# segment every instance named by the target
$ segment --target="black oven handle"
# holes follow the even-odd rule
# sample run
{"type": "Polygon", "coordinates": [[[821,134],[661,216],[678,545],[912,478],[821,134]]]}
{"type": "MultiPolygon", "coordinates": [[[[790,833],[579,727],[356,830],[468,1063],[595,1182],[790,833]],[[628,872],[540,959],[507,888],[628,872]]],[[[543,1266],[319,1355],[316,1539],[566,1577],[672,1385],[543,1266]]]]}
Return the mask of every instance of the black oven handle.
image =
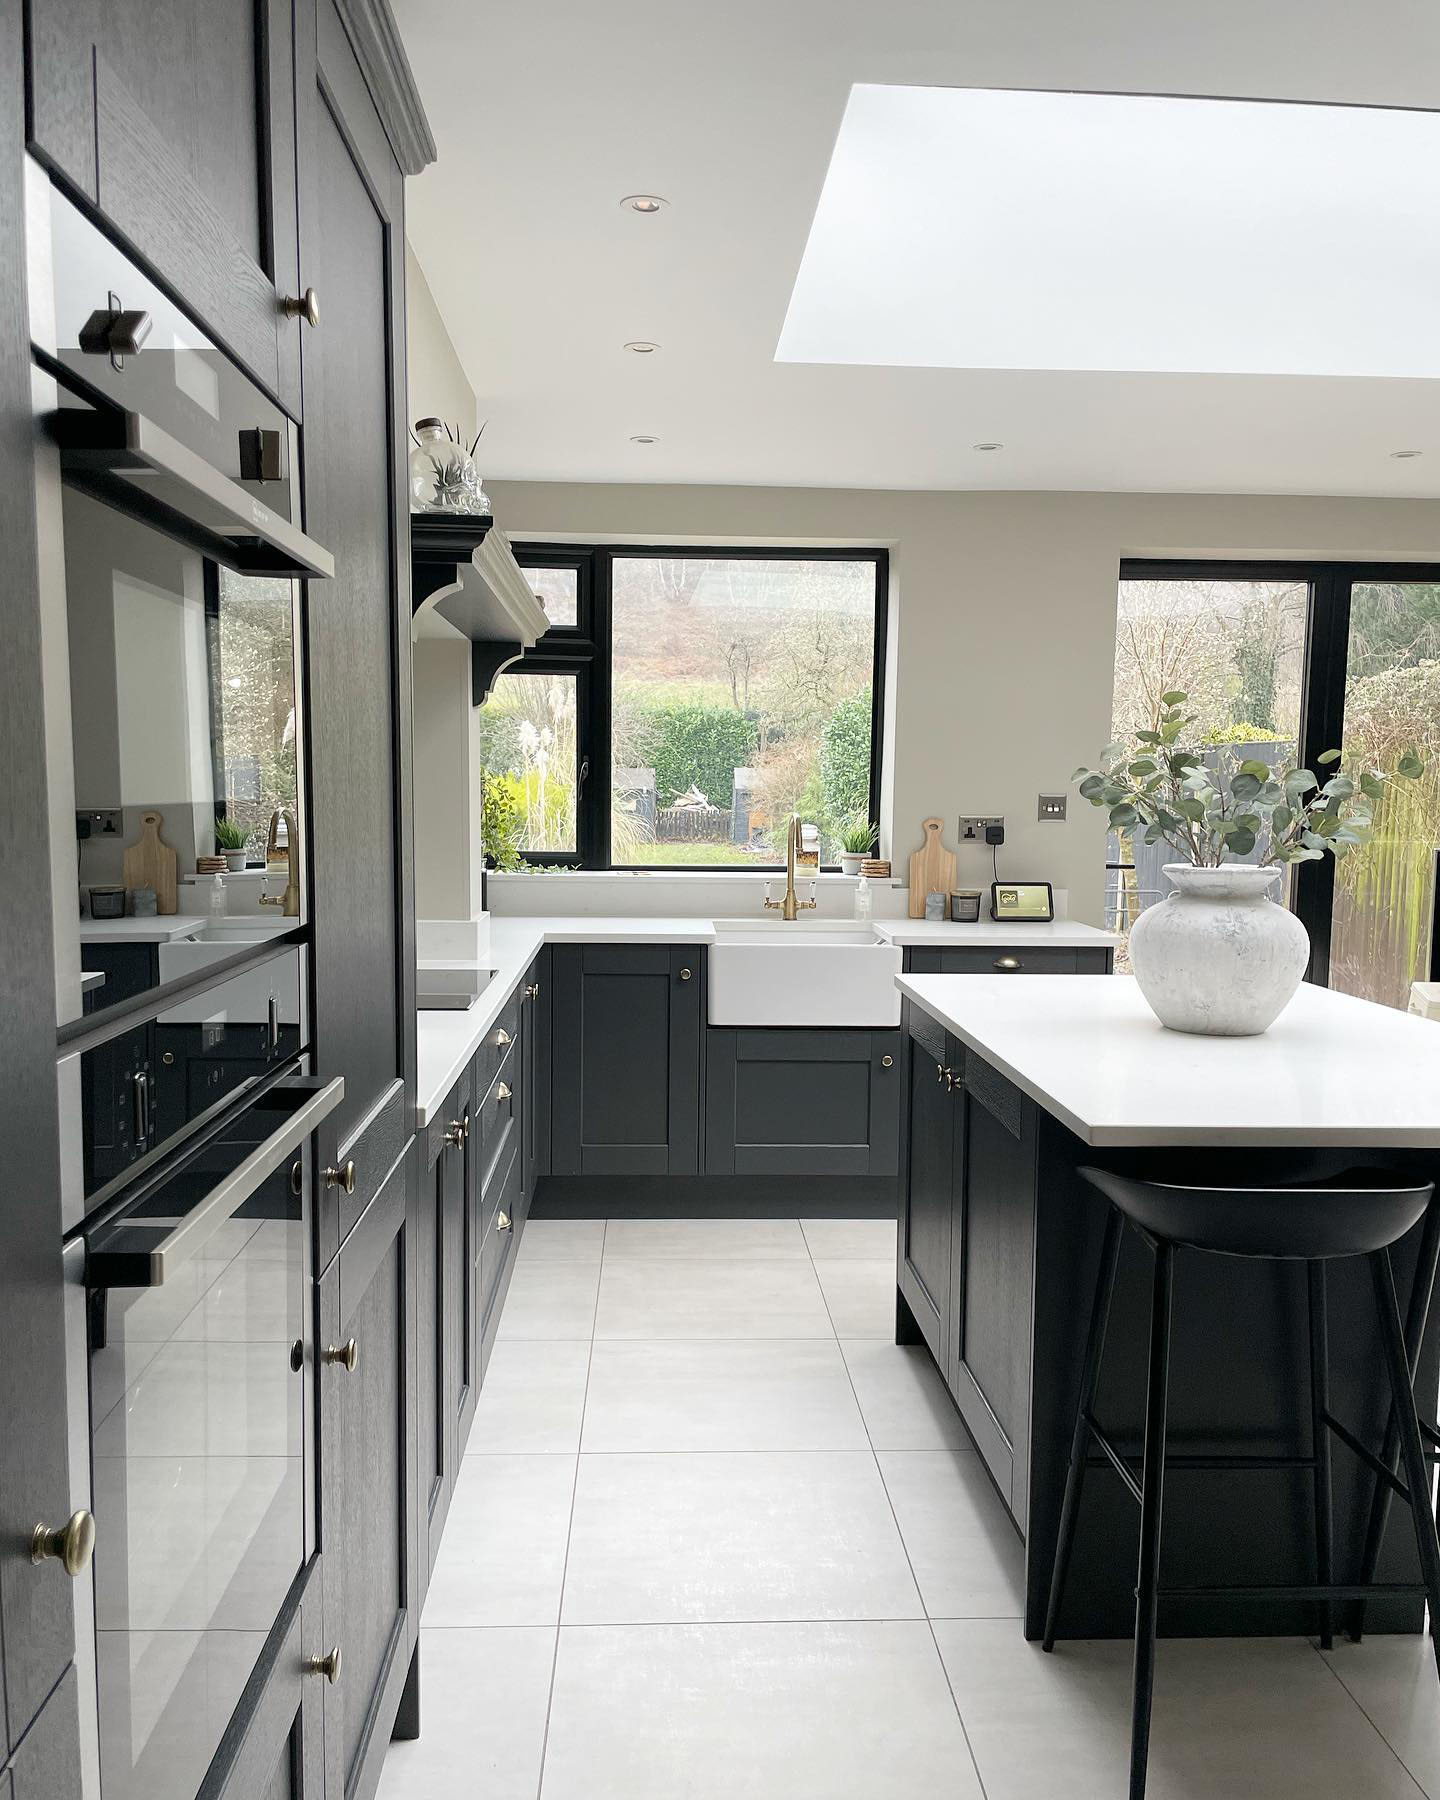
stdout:
{"type": "Polygon", "coordinates": [[[344,1077],[336,1077],[318,1086],[285,1120],[172,1227],[158,1245],[148,1252],[146,1278],[138,1279],[131,1257],[124,1259],[124,1270],[116,1268],[113,1280],[107,1280],[104,1256],[91,1256],[87,1270],[87,1285],[94,1289],[112,1286],[161,1286],[190,1259],[341,1102],[345,1089],[344,1077]]]}
{"type": "Polygon", "coordinates": [[[331,553],[143,414],[107,407],[62,407],[48,415],[49,432],[60,447],[61,479],[241,573],[328,578],[335,574],[331,553]],[[148,472],[164,477],[179,493],[181,505],[147,491],[131,476],[148,472]],[[214,524],[217,514],[226,528],[214,524]]]}

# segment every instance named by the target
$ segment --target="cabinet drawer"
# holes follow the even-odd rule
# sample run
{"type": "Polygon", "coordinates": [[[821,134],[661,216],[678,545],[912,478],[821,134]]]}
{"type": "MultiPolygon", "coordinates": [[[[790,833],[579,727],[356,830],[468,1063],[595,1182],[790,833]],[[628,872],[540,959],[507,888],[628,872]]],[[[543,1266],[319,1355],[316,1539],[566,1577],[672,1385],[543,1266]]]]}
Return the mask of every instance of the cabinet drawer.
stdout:
{"type": "Polygon", "coordinates": [[[1077,973],[1077,953],[1076,949],[1048,946],[1026,947],[1023,943],[1013,946],[947,948],[938,952],[938,971],[942,973],[1077,973]]]}
{"type": "Polygon", "coordinates": [[[486,1033],[475,1059],[476,1092],[482,1092],[490,1087],[519,1037],[523,983],[507,997],[494,1023],[486,1033]]]}
{"type": "Polygon", "coordinates": [[[483,1195],[488,1193],[496,1170],[502,1167],[514,1143],[518,1142],[518,1085],[521,1064],[518,1058],[507,1055],[493,1081],[479,1103],[474,1127],[479,1133],[479,1169],[483,1195]]]}
{"type": "Polygon", "coordinates": [[[481,1380],[495,1337],[513,1262],[518,1233],[516,1222],[521,1199],[521,1160],[518,1143],[512,1143],[507,1157],[485,1197],[489,1210],[484,1222],[477,1261],[478,1297],[482,1344],[481,1357],[481,1380]]]}

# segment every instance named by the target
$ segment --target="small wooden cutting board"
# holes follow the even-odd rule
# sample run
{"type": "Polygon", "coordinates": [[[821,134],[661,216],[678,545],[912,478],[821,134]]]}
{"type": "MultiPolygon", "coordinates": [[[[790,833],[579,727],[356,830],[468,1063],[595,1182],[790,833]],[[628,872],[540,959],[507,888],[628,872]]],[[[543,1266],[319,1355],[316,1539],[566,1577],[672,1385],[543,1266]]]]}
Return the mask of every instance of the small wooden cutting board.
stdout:
{"type": "Polygon", "coordinates": [[[941,839],[943,821],[936,816],[923,821],[924,841],[922,848],[911,855],[909,861],[909,916],[916,919],[925,917],[925,902],[927,894],[937,892],[949,895],[957,886],[957,860],[955,851],[944,848],[941,839]]]}
{"type": "Polygon", "coordinates": [[[125,848],[123,860],[123,881],[127,890],[149,885],[155,889],[158,914],[173,915],[177,910],[177,853],[160,841],[159,833],[164,817],[155,811],[143,814],[141,835],[137,843],[125,848]]]}

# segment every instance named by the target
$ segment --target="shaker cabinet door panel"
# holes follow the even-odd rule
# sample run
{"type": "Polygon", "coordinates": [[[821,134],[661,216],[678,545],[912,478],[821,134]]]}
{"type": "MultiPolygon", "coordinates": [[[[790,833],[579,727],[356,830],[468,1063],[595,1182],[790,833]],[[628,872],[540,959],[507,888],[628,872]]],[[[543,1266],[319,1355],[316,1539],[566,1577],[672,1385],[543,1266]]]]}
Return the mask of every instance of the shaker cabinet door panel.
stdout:
{"type": "Polygon", "coordinates": [[[6,1777],[0,1774],[0,1794],[8,1794],[9,1800],[81,1800],[82,1762],[80,1744],[78,1678],[75,1666],[71,1665],[20,1743],[8,1772],[10,1789],[4,1787],[6,1777]]]}
{"type": "Polygon", "coordinates": [[[952,1269],[952,1236],[956,1202],[954,1149],[956,1108],[945,1062],[943,1031],[937,1058],[934,1044],[911,1035],[907,1047],[907,1149],[901,1203],[899,1242],[899,1285],[929,1348],[943,1369],[946,1363],[950,1321],[952,1269]]]}
{"type": "Polygon", "coordinates": [[[555,1174],[698,1174],[702,1024],[703,952],[699,947],[559,945],[552,947],[553,1011],[552,1169],[555,1174]]]}
{"type": "Polygon", "coordinates": [[[893,1176],[897,1173],[900,1119],[900,1032],[880,1030],[710,1027],[706,1033],[706,1172],[712,1174],[893,1176]]]}
{"type": "Polygon", "coordinates": [[[238,360],[294,413],[299,411],[298,320],[286,316],[279,301],[296,290],[296,232],[293,31],[286,0],[30,0],[30,146],[42,161],[103,215],[238,360]]]}
{"type": "MultiPolygon", "coordinates": [[[[347,1090],[333,1127],[336,1158],[355,1161],[357,1190],[342,1212],[338,1235],[360,1213],[403,1141],[413,1101],[415,1051],[413,865],[408,809],[410,740],[409,719],[408,489],[403,478],[403,221],[401,176],[330,0],[300,7],[301,277],[319,295],[320,323],[303,337],[303,383],[312,418],[304,439],[308,529],[335,555],[335,577],[308,583],[306,613],[311,799],[308,820],[317,890],[323,897],[314,918],[317,1065],[326,1074],[344,1074],[347,1090]]],[[[322,1255],[330,1247],[322,1208],[322,1255]]]]}

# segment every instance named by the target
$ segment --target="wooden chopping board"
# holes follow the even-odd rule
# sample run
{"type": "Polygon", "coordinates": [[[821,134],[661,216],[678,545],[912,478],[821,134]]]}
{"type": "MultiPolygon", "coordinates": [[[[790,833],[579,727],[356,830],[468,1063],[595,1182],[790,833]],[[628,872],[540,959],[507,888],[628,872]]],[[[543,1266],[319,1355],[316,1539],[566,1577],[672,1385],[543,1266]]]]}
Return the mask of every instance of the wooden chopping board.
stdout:
{"type": "Polygon", "coordinates": [[[143,814],[141,835],[137,843],[125,848],[123,860],[123,881],[127,890],[149,885],[155,889],[158,914],[173,915],[177,910],[177,866],[176,851],[161,842],[159,833],[164,817],[155,811],[143,814]]]}
{"type": "Polygon", "coordinates": [[[925,902],[927,894],[940,891],[948,897],[957,885],[957,860],[955,851],[944,848],[941,838],[943,820],[931,817],[923,821],[924,843],[909,859],[909,916],[916,919],[925,917],[925,902]]]}

